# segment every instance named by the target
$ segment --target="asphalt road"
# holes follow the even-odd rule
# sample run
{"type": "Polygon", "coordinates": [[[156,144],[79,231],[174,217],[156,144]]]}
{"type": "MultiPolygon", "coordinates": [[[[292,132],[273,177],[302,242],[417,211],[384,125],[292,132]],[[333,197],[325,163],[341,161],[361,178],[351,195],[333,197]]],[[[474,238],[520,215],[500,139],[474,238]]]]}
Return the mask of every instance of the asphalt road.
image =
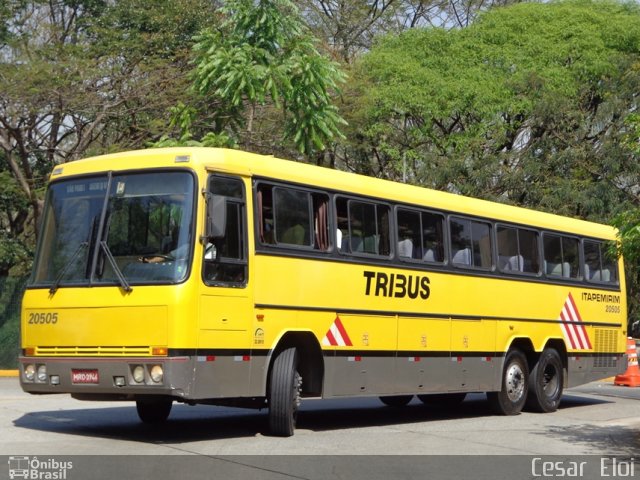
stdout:
{"type": "Polygon", "coordinates": [[[640,388],[617,387],[603,383],[594,383],[565,392],[561,408],[552,414],[524,413],[513,418],[491,415],[484,395],[472,394],[456,409],[440,409],[424,406],[415,399],[409,406],[398,409],[383,406],[376,398],[337,400],[311,400],[303,402],[295,435],[290,438],[278,438],[267,436],[266,412],[219,407],[174,405],[169,421],[163,426],[153,427],[139,423],[133,403],[79,402],[66,395],[32,396],[22,392],[16,378],[0,378],[0,455],[177,455],[190,454],[210,456],[226,455],[520,455],[601,455],[640,456],[640,388]]]}

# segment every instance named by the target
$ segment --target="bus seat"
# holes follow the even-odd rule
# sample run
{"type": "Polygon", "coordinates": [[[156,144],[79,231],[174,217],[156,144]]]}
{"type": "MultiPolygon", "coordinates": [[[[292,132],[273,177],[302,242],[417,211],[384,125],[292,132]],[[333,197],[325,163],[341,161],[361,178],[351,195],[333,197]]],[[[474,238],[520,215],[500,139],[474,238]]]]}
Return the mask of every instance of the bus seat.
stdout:
{"type": "Polygon", "coordinates": [[[471,265],[471,252],[470,248],[464,248],[457,251],[453,256],[452,263],[460,265],[471,265]]]}
{"type": "Polygon", "coordinates": [[[378,249],[379,235],[372,235],[364,238],[363,247],[359,250],[368,253],[378,254],[378,249]]]}
{"type": "Polygon", "coordinates": [[[431,262],[435,262],[436,261],[435,257],[435,253],[433,249],[427,249],[423,257],[423,260],[431,262]]]}
{"type": "Polygon", "coordinates": [[[524,260],[522,255],[517,255],[509,258],[509,263],[511,267],[512,270],[521,272],[524,271],[524,260]]]}
{"type": "Polygon", "coordinates": [[[508,271],[513,270],[510,260],[512,257],[505,255],[499,255],[498,258],[498,265],[500,270],[504,271],[508,271]]]}
{"type": "Polygon", "coordinates": [[[558,263],[548,262],[545,261],[545,272],[550,275],[559,276],[563,275],[562,274],[562,264],[558,263]]]}
{"type": "Polygon", "coordinates": [[[562,265],[562,276],[565,278],[570,278],[571,276],[571,266],[569,262],[564,262],[562,265]]]}
{"type": "Polygon", "coordinates": [[[362,238],[355,236],[357,237],[352,237],[350,240],[351,251],[354,252],[362,252],[363,250],[363,243],[362,238]]]}
{"type": "Polygon", "coordinates": [[[404,258],[413,258],[413,251],[414,247],[411,239],[407,238],[398,242],[398,256],[404,258]]]}
{"type": "Polygon", "coordinates": [[[602,281],[605,282],[610,282],[611,280],[611,273],[609,269],[602,269],[601,271],[602,277],[602,281]]]}
{"type": "Polygon", "coordinates": [[[523,259],[522,255],[506,256],[500,255],[498,259],[499,268],[504,271],[523,271],[523,259]]]}
{"type": "Polygon", "coordinates": [[[305,245],[306,232],[305,227],[299,224],[296,224],[287,229],[282,236],[281,242],[286,244],[297,245],[305,245]]]}

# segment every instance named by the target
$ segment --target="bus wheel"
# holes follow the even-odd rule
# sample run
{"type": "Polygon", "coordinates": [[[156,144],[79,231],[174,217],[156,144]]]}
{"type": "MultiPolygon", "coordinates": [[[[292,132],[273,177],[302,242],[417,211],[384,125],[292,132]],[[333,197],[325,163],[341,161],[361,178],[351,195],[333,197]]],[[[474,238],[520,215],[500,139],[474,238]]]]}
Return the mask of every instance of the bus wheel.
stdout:
{"type": "Polygon", "coordinates": [[[564,375],[562,359],[557,351],[551,347],[543,351],[531,372],[529,380],[529,393],[527,399],[527,407],[535,411],[546,413],[555,411],[558,407],[560,403],[563,391],[564,375]]]}
{"type": "Polygon", "coordinates": [[[527,399],[529,370],[526,357],[520,350],[515,349],[508,351],[505,361],[502,376],[501,390],[498,392],[488,392],[487,396],[492,409],[497,413],[503,415],[516,415],[520,413],[527,399]]]}
{"type": "Polygon", "coordinates": [[[297,349],[289,348],[280,353],[276,358],[273,365],[270,378],[269,401],[269,422],[270,434],[278,436],[291,436],[294,432],[300,399],[300,395],[302,383],[302,378],[297,370],[297,349]]]}
{"type": "Polygon", "coordinates": [[[138,415],[141,421],[145,423],[154,424],[161,423],[167,420],[172,407],[172,401],[164,399],[157,399],[153,400],[136,400],[136,407],[138,415]]]}
{"type": "Polygon", "coordinates": [[[423,404],[431,406],[440,407],[454,407],[458,405],[464,401],[467,394],[463,392],[459,393],[431,394],[418,395],[418,397],[423,404]]]}
{"type": "Polygon", "coordinates": [[[380,401],[384,404],[391,407],[403,407],[407,405],[413,399],[413,395],[399,395],[395,396],[383,396],[379,397],[380,401]]]}

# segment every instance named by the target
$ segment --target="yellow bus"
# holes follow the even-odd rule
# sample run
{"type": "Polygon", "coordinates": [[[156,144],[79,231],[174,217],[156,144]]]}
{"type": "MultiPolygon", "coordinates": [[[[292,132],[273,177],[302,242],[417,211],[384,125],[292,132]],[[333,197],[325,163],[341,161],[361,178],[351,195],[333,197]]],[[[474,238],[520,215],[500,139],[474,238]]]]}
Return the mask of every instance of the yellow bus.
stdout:
{"type": "Polygon", "coordinates": [[[527,407],[544,413],[557,409],[563,389],[624,372],[626,365],[626,301],[622,260],[609,257],[607,245],[617,238],[612,227],[235,150],[175,148],[125,152],[59,165],[51,174],[32,275],[23,300],[20,375],[22,389],[33,394],[68,393],[80,400],[133,400],[143,422],[162,422],[169,416],[172,402],[267,408],[270,430],[274,435],[292,436],[301,399],[376,395],[388,406],[405,406],[416,395],[424,404],[460,403],[468,392],[485,392],[494,411],[512,416],[527,407]]]}

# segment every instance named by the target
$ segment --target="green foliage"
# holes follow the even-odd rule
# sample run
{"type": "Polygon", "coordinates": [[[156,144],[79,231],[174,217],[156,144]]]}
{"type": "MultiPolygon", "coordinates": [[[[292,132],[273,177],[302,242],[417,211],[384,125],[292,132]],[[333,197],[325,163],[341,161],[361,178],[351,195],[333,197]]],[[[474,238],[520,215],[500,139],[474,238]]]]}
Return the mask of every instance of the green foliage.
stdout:
{"type": "Polygon", "coordinates": [[[348,93],[349,144],[345,145],[347,167],[367,173],[399,180],[405,174],[407,181],[441,189],[608,223],[616,216],[627,265],[631,320],[638,314],[637,293],[640,288],[637,265],[640,258],[640,161],[640,120],[637,114],[640,85],[640,5],[611,1],[571,0],[545,3],[525,3],[489,10],[468,28],[456,30],[417,29],[384,38],[357,64],[348,93]]]}
{"type": "Polygon", "coordinates": [[[0,369],[13,369],[17,368],[17,360],[19,353],[20,346],[19,333],[20,328],[19,323],[19,315],[15,315],[8,321],[4,325],[0,326],[0,369]]]}
{"type": "Polygon", "coordinates": [[[246,146],[251,143],[257,106],[269,103],[281,110],[284,118],[284,137],[292,140],[300,152],[307,155],[326,148],[327,143],[342,137],[340,126],[345,124],[332,103],[331,97],[344,77],[337,65],[321,55],[315,47],[294,4],[288,0],[264,0],[257,2],[249,0],[232,0],[227,2],[222,10],[223,20],[217,28],[204,30],[196,39],[193,81],[194,89],[198,94],[222,105],[219,114],[213,117],[213,131],[217,134],[224,132],[246,146]],[[240,125],[245,128],[244,137],[239,129],[240,125]]]}
{"type": "Polygon", "coordinates": [[[494,8],[469,27],[461,30],[416,29],[382,39],[358,65],[347,98],[354,103],[349,110],[350,142],[347,146],[347,166],[364,172],[399,179],[406,167],[408,181],[471,195],[541,208],[559,213],[607,221],[628,202],[640,180],[640,167],[633,155],[620,141],[625,130],[624,120],[636,106],[640,77],[637,67],[640,51],[640,11],[637,5],[603,1],[578,0],[494,8]]]}
{"type": "Polygon", "coordinates": [[[16,368],[19,349],[19,338],[20,306],[26,280],[25,276],[16,276],[8,277],[2,276],[0,279],[0,369],[5,368],[16,368]]]}
{"type": "Polygon", "coordinates": [[[182,0],[178,2],[163,0],[120,0],[116,2],[101,0],[48,1],[40,0],[19,0],[0,3],[0,77],[2,81],[2,100],[0,104],[0,137],[0,227],[4,233],[0,239],[0,275],[15,261],[24,267],[23,252],[33,251],[46,180],[54,166],[86,156],[118,150],[139,148],[162,135],[169,121],[168,108],[186,99],[188,60],[195,34],[210,20],[214,6],[208,0],[182,0]]]}

